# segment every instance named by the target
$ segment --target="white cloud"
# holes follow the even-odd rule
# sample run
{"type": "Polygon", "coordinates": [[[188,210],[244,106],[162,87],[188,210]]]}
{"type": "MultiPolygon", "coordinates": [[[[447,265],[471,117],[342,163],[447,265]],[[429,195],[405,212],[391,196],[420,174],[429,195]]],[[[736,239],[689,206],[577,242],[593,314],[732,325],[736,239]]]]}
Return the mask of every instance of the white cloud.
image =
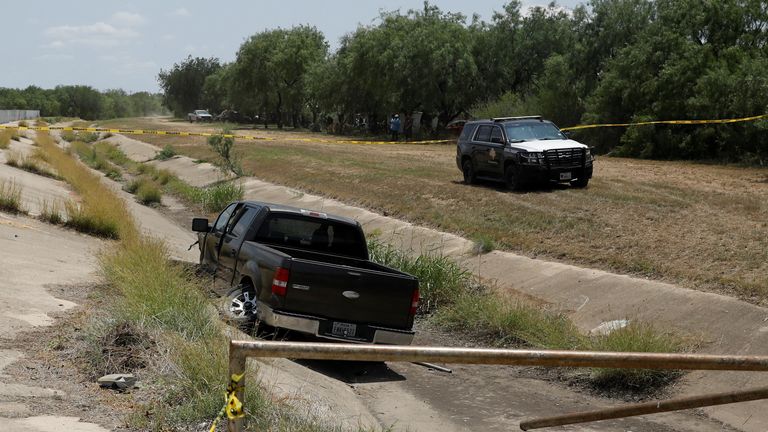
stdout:
{"type": "Polygon", "coordinates": [[[145,23],[146,19],[140,14],[122,11],[120,11],[113,14],[110,20],[117,25],[120,25],[128,27],[132,27],[139,26],[145,23]]]}
{"type": "Polygon", "coordinates": [[[99,57],[103,61],[113,64],[115,68],[114,72],[119,75],[130,75],[139,72],[143,73],[147,70],[155,70],[159,67],[154,61],[137,59],[128,55],[104,55],[99,57]]]}
{"type": "Polygon", "coordinates": [[[114,24],[100,21],[92,24],[80,25],[66,25],[50,27],[45,30],[44,35],[54,40],[44,47],[57,49],[75,45],[97,47],[111,47],[123,44],[129,40],[138,38],[141,34],[131,27],[141,24],[143,19],[141,15],[119,12],[112,16],[114,24]]]}
{"type": "Polygon", "coordinates": [[[34,60],[41,61],[64,61],[73,60],[75,56],[67,54],[45,54],[33,57],[34,60]]]}
{"type": "Polygon", "coordinates": [[[171,13],[171,15],[178,16],[188,16],[190,15],[190,11],[186,8],[184,7],[182,7],[175,10],[171,13]]]}

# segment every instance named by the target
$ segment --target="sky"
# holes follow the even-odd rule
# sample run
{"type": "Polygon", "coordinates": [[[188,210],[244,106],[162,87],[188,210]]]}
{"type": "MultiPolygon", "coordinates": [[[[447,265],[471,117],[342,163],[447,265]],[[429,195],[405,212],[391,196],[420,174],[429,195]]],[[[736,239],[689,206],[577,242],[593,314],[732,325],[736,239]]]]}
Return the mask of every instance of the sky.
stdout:
{"type": "MultiPolygon", "coordinates": [[[[406,10],[423,7],[423,0],[281,0],[220,0],[216,1],[118,0],[37,0],[31,3],[4,0],[0,5],[4,17],[0,37],[0,87],[22,88],[33,85],[49,89],[60,84],[76,84],[89,85],[101,90],[119,88],[129,91],[159,91],[156,76],[161,69],[167,69],[188,56],[216,57],[224,61],[231,61],[244,40],[255,33],[278,27],[287,28],[301,24],[313,25],[325,34],[333,50],[341,37],[362,25],[375,24],[380,11],[406,10]]],[[[506,1],[476,0],[436,0],[431,2],[446,11],[460,12],[470,17],[475,13],[485,20],[490,20],[493,12],[502,10],[506,1]]],[[[560,0],[557,4],[569,9],[582,2],[575,0],[560,0]]],[[[546,4],[546,0],[523,0],[524,7],[546,4]]]]}

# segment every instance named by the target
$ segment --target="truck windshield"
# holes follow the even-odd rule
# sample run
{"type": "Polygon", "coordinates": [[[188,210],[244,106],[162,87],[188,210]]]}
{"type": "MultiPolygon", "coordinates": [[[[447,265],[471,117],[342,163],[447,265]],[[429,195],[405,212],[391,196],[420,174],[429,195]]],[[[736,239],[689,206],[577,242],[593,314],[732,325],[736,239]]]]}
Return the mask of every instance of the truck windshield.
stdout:
{"type": "Polygon", "coordinates": [[[509,142],[515,142],[541,140],[567,139],[552,123],[538,122],[521,122],[519,123],[506,123],[505,126],[509,142]]]}
{"type": "Polygon", "coordinates": [[[367,259],[367,246],[361,232],[357,227],[345,223],[312,217],[289,214],[284,215],[276,214],[270,214],[257,233],[256,241],[273,245],[289,247],[323,253],[327,253],[363,259],[367,259]]]}

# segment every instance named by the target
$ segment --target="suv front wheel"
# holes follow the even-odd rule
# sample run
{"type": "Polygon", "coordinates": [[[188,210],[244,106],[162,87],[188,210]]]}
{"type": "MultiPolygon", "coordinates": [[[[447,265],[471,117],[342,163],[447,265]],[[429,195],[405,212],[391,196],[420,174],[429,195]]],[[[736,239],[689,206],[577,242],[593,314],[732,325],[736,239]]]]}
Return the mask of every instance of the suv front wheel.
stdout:
{"type": "Polygon", "coordinates": [[[470,185],[475,183],[476,179],[475,173],[472,164],[471,160],[468,159],[463,162],[462,167],[463,176],[465,184],[470,185]]]}
{"type": "Polygon", "coordinates": [[[523,183],[518,169],[516,165],[510,164],[505,168],[504,175],[504,179],[508,189],[515,191],[520,191],[523,187],[523,183]]]}

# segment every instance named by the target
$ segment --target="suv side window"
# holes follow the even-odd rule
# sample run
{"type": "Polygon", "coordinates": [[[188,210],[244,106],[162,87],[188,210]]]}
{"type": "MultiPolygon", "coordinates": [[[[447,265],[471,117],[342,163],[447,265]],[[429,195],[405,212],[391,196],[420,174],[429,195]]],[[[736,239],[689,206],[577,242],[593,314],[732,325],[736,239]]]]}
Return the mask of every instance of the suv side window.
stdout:
{"type": "Polygon", "coordinates": [[[473,125],[465,125],[460,135],[459,140],[460,141],[465,142],[469,140],[476,127],[473,125]]]}
{"type": "Polygon", "coordinates": [[[502,131],[500,127],[494,126],[496,127],[492,127],[492,129],[490,137],[490,142],[495,143],[502,144],[504,143],[502,131]]]}
{"type": "Polygon", "coordinates": [[[486,142],[490,142],[491,130],[492,127],[489,125],[483,125],[479,126],[478,130],[475,136],[475,141],[486,142]]]}

